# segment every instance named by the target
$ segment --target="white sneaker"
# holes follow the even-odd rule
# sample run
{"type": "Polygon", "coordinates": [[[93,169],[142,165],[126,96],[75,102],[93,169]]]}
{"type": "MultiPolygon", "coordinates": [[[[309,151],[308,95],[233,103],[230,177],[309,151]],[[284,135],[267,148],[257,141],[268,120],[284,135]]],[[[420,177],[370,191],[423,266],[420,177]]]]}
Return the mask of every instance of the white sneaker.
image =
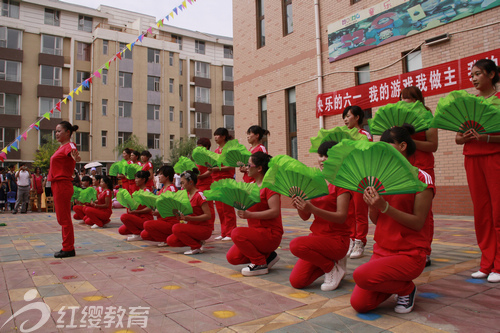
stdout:
{"type": "Polygon", "coordinates": [[[364,247],[365,246],[361,240],[358,240],[356,239],[351,253],[350,256],[351,259],[355,259],[363,257],[364,247]]]}
{"type": "Polygon", "coordinates": [[[221,240],[224,238],[222,236],[218,236],[213,239],[215,240],[221,240]]]}
{"type": "Polygon", "coordinates": [[[231,237],[227,236],[221,239],[223,241],[231,241],[232,240],[231,237]]]}
{"type": "Polygon", "coordinates": [[[159,247],[166,247],[169,245],[165,242],[161,242],[156,245],[159,247]]]}
{"type": "Polygon", "coordinates": [[[97,229],[101,227],[96,224],[95,224],[90,227],[93,229],[97,229]]]}
{"type": "Polygon", "coordinates": [[[395,313],[405,314],[411,312],[414,306],[415,302],[415,298],[417,289],[415,285],[414,289],[409,295],[403,296],[399,296],[398,294],[397,300],[397,304],[394,309],[395,313]]]}
{"type": "Polygon", "coordinates": [[[478,271],[471,274],[471,276],[472,278],[477,279],[483,279],[488,277],[488,274],[484,273],[480,271],[478,271]]]}
{"type": "Polygon", "coordinates": [[[325,273],[325,277],[324,282],[321,286],[321,290],[324,291],[331,291],[337,289],[338,286],[343,277],[344,273],[340,270],[339,271],[338,265],[335,265],[333,269],[329,272],[325,273]]]}
{"type": "Polygon", "coordinates": [[[347,254],[345,257],[338,261],[338,263],[337,263],[339,271],[342,271],[343,273],[342,280],[345,276],[347,271],[346,264],[347,266],[347,254]]]}
{"type": "Polygon", "coordinates": [[[203,253],[203,249],[202,251],[200,247],[199,249],[192,249],[185,252],[183,253],[186,255],[192,255],[196,254],[203,253]]]}
{"type": "Polygon", "coordinates": [[[200,249],[203,253],[205,250],[204,246],[206,242],[207,241],[204,240],[200,241],[201,245],[200,249]]]}
{"type": "Polygon", "coordinates": [[[132,235],[128,237],[127,236],[127,241],[131,242],[132,241],[138,241],[142,240],[141,236],[140,235],[136,235],[134,234],[132,235]]]}
{"type": "Polygon", "coordinates": [[[354,245],[354,240],[352,239],[350,239],[350,243],[349,248],[347,252],[346,256],[350,256],[350,255],[352,252],[354,245]]]}
{"type": "Polygon", "coordinates": [[[493,272],[488,275],[487,281],[491,283],[496,283],[500,282],[500,273],[497,273],[493,272]]]}
{"type": "Polygon", "coordinates": [[[268,268],[267,264],[265,265],[261,265],[249,264],[249,265],[241,270],[241,274],[244,276],[254,276],[268,274],[268,268]]]}

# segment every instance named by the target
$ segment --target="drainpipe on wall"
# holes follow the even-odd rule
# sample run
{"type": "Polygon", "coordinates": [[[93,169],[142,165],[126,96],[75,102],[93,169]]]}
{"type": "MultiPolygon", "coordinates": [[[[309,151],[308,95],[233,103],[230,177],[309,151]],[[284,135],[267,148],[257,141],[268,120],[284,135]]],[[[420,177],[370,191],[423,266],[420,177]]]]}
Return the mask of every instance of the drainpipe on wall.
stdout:
{"type": "MultiPolygon", "coordinates": [[[[89,108],[89,119],[90,125],[89,132],[89,162],[93,161],[92,155],[93,156],[92,152],[93,142],[94,137],[93,134],[93,88],[89,86],[90,97],[89,108]]],[[[90,75],[92,75],[94,71],[94,58],[95,42],[97,38],[93,40],[91,52],[91,66],[90,75]]]]}
{"type": "Polygon", "coordinates": [[[186,98],[187,104],[187,117],[188,135],[188,139],[189,139],[195,136],[192,134],[191,121],[191,100],[190,96],[191,96],[190,90],[191,86],[190,71],[190,57],[186,57],[186,66],[187,86],[186,98]]]}
{"type": "MultiPolygon", "coordinates": [[[[323,94],[323,86],[322,79],[323,75],[322,71],[321,48],[321,34],[320,25],[319,4],[319,0],[314,0],[315,18],[315,23],[316,45],[316,51],[317,73],[317,82],[318,94],[323,94]]],[[[324,128],[324,117],[321,115],[319,118],[319,127],[320,129],[324,128]]]]}

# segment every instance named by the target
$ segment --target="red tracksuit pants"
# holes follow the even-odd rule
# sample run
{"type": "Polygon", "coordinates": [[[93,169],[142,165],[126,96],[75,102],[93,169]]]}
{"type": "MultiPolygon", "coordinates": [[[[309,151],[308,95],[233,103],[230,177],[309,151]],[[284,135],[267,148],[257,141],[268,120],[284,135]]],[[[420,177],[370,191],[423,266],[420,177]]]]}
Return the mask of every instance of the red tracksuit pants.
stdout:
{"type": "Polygon", "coordinates": [[[62,245],[62,251],[70,251],[74,250],[74,232],[72,220],[71,215],[71,198],[73,194],[73,186],[71,181],[52,181],[52,189],[54,200],[55,210],[58,223],[62,226],[62,236],[63,240],[62,245]]]}
{"type": "MultiPolygon", "coordinates": [[[[208,201],[207,199],[206,203],[207,201],[210,211],[211,215],[210,224],[212,228],[212,232],[214,229],[214,224],[216,215],[215,212],[214,201],[208,201]]],[[[205,186],[201,185],[203,186],[198,187],[197,186],[198,190],[202,192],[210,190],[210,185],[205,186]]]]}
{"type": "Polygon", "coordinates": [[[152,219],[152,215],[148,214],[149,215],[141,215],[135,214],[125,213],[121,215],[120,219],[123,225],[119,227],[118,232],[122,235],[129,235],[131,234],[140,235],[144,228],[144,223],[147,221],[152,219]]]}
{"type": "Polygon", "coordinates": [[[382,249],[375,244],[374,247],[374,253],[368,262],[360,266],[354,271],[353,275],[356,285],[351,296],[351,305],[358,313],[364,313],[372,310],[387,299],[393,294],[397,294],[401,296],[409,295],[415,287],[412,281],[420,275],[425,267],[426,257],[425,251],[417,249],[403,253],[392,252],[382,249]]]}
{"type": "Polygon", "coordinates": [[[144,225],[144,229],[141,233],[141,238],[145,240],[160,242],[166,242],[167,238],[172,234],[172,227],[180,221],[175,218],[169,218],[163,219],[159,218],[161,219],[145,221],[144,225]]]}
{"type": "Polygon", "coordinates": [[[362,193],[354,192],[353,196],[353,200],[355,209],[355,223],[352,224],[351,229],[351,234],[350,238],[354,240],[361,240],[365,244],[368,242],[366,237],[368,232],[369,227],[368,222],[368,205],[364,202],[362,193]]]}
{"type": "Polygon", "coordinates": [[[291,253],[299,258],[293,268],[289,278],[291,284],[294,288],[301,289],[310,285],[319,277],[333,269],[336,262],[345,257],[349,247],[349,236],[326,236],[310,234],[309,236],[297,237],[290,242],[290,249],[291,253]]]}
{"type": "Polygon", "coordinates": [[[465,166],[469,188],[474,208],[474,222],[477,240],[481,253],[480,271],[487,274],[491,272],[500,273],[500,153],[481,156],[465,156],[465,166]]]}
{"type": "Polygon", "coordinates": [[[167,244],[172,247],[183,247],[188,246],[192,249],[198,249],[202,247],[201,241],[207,240],[211,236],[212,232],[211,226],[209,224],[208,226],[191,224],[185,224],[177,223],[172,228],[172,234],[167,239],[167,244]]]}
{"type": "Polygon", "coordinates": [[[236,216],[234,208],[219,201],[215,201],[215,205],[220,219],[221,229],[221,237],[230,237],[233,229],[236,228],[236,216]]]}
{"type": "Polygon", "coordinates": [[[85,218],[85,214],[84,210],[86,207],[87,206],[80,205],[76,205],[74,206],[73,207],[73,212],[74,210],[75,214],[73,214],[73,219],[78,220],[82,220],[85,218]]]}
{"type": "Polygon", "coordinates": [[[86,224],[91,226],[95,224],[101,227],[110,222],[110,217],[112,213],[112,209],[103,209],[92,207],[85,207],[84,211],[85,215],[84,221],[86,224]]]}
{"type": "Polygon", "coordinates": [[[226,257],[229,263],[233,265],[236,265],[252,263],[256,265],[266,265],[266,258],[279,247],[282,238],[282,234],[269,228],[235,227],[230,235],[234,244],[227,253],[226,257]]]}

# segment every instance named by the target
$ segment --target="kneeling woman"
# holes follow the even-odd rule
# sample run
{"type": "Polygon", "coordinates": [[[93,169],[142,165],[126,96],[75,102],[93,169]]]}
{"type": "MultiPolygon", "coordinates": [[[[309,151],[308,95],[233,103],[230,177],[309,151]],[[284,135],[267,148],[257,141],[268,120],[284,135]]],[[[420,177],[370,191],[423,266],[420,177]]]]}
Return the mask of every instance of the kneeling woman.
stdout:
{"type": "MultiPolygon", "coordinates": [[[[117,231],[122,235],[128,235],[127,241],[135,241],[142,240],[140,235],[144,228],[144,223],[149,220],[153,220],[152,209],[143,205],[140,205],[137,209],[132,211],[127,208],[127,213],[122,214],[120,218],[123,224],[117,231]]],[[[135,184],[134,189],[141,190],[150,191],[146,188],[146,184],[149,178],[150,174],[146,171],[140,171],[135,174],[135,184]]],[[[133,187],[130,185],[129,190],[133,187]]]]}
{"type": "Polygon", "coordinates": [[[100,186],[101,190],[98,196],[97,201],[84,208],[85,215],[84,222],[92,228],[102,228],[106,224],[110,222],[110,217],[112,213],[112,190],[113,186],[112,181],[109,177],[103,176],[100,181],[100,186]]]}
{"type": "MultiPolygon", "coordinates": [[[[310,228],[311,234],[293,239],[290,243],[290,251],[299,258],[290,275],[290,282],[293,287],[300,289],[309,286],[320,276],[325,275],[324,282],[321,286],[321,290],[326,291],[335,290],[346,273],[346,255],[348,251],[350,242],[350,232],[352,225],[355,221],[355,213],[354,206],[351,200],[352,195],[351,191],[337,187],[332,184],[328,184],[329,195],[306,201],[299,197],[294,197],[292,203],[298,211],[299,215],[304,221],[309,219],[312,213],[314,216],[314,220],[310,228]]],[[[328,157],[328,150],[335,145],[336,141],[328,141],[321,144],[318,150],[318,162],[321,170],[324,162],[328,157]]]]}
{"type": "Polygon", "coordinates": [[[202,247],[204,243],[212,234],[212,227],[210,222],[211,216],[210,210],[205,197],[202,192],[198,191],[196,187],[198,171],[196,168],[190,171],[186,171],[181,174],[181,185],[183,189],[187,191],[188,196],[193,209],[193,214],[185,216],[180,214],[179,219],[187,222],[187,224],[180,223],[176,224],[172,227],[172,234],[167,239],[167,244],[172,247],[181,247],[188,246],[192,249],[183,253],[189,255],[203,253],[202,247]]]}
{"type": "MultiPolygon", "coordinates": [[[[238,227],[232,230],[231,237],[234,243],[228,252],[226,256],[229,263],[235,265],[246,264],[250,263],[247,267],[243,268],[241,272],[243,276],[251,276],[267,274],[269,269],[280,259],[275,251],[280,244],[282,238],[283,232],[281,213],[280,198],[279,194],[266,188],[261,188],[260,193],[261,202],[251,207],[245,211],[238,211],[238,217],[248,220],[248,227],[238,227]]],[[[254,178],[256,184],[260,187],[265,174],[268,170],[268,166],[271,156],[262,152],[257,152],[252,154],[249,160],[248,171],[248,176],[254,178]]]]}
{"type": "MultiPolygon", "coordinates": [[[[351,297],[351,305],[356,311],[363,313],[374,309],[393,294],[397,294],[397,304],[394,310],[398,313],[409,313],[413,309],[416,293],[416,287],[412,280],[418,277],[423,271],[426,261],[426,254],[430,249],[432,230],[429,213],[435,189],[431,176],[420,169],[418,178],[429,186],[420,193],[392,195],[381,197],[373,187],[366,188],[363,198],[369,207],[369,218],[376,226],[374,237],[375,242],[372,256],[369,262],[358,267],[353,274],[356,285],[351,297]]],[[[408,124],[401,127],[394,127],[384,132],[381,137],[381,141],[388,142],[407,158],[415,152],[416,146],[410,135],[414,133],[414,128],[408,124]]]]}

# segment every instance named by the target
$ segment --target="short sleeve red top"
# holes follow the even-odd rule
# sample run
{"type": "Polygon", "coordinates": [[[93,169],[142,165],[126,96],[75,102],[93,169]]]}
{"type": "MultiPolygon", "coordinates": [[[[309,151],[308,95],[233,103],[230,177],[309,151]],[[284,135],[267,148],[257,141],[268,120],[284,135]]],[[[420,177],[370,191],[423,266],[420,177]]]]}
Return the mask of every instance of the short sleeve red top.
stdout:
{"type": "MultiPolygon", "coordinates": [[[[192,216],[199,216],[204,214],[202,207],[203,203],[207,202],[206,201],[206,197],[205,197],[202,192],[198,191],[190,198],[190,202],[192,206],[193,210],[193,213],[189,215],[192,216]]],[[[210,220],[211,219],[206,219],[208,220],[200,221],[188,221],[188,224],[190,224],[202,226],[211,227],[210,220]]]]}
{"type": "Polygon", "coordinates": [[[177,192],[177,188],[172,184],[168,185],[170,186],[164,186],[158,193],[159,195],[163,193],[168,191],[173,192],[177,192]]]}
{"type": "MultiPolygon", "coordinates": [[[[235,172],[234,168],[232,168],[228,171],[216,171],[217,168],[214,168],[214,172],[212,173],[212,177],[213,181],[217,181],[222,179],[233,178],[234,178],[235,172]]],[[[222,150],[219,146],[215,151],[215,153],[220,154],[222,153],[222,150]]],[[[220,165],[223,166],[225,165],[220,165]]]]}
{"type": "MultiPolygon", "coordinates": [[[[136,214],[136,216],[140,217],[141,219],[148,220],[153,220],[154,218],[152,214],[152,211],[148,211],[150,212],[140,214],[136,214]]],[[[135,210],[141,210],[149,207],[146,206],[144,205],[139,205],[137,209],[135,210]]],[[[151,192],[148,188],[145,188],[144,191],[151,192]]],[[[128,208],[127,209],[127,213],[129,213],[130,212],[128,208]]],[[[139,190],[138,188],[137,190],[139,190]]]]}
{"type": "MultiPolygon", "coordinates": [[[[152,163],[148,161],[147,163],[143,164],[142,165],[142,170],[144,171],[148,171],[153,168],[153,167],[152,163]]],[[[150,188],[153,188],[154,184],[154,182],[153,178],[147,180],[146,186],[150,188]]],[[[139,165],[141,165],[140,163],[139,165]]]]}
{"type": "MultiPolygon", "coordinates": [[[[255,147],[250,149],[251,154],[253,154],[260,151],[267,154],[267,150],[265,146],[261,144],[260,144],[255,147]]],[[[248,174],[246,171],[243,176],[243,181],[246,183],[254,183],[255,181],[252,177],[248,176],[248,174]]]]}
{"type": "Polygon", "coordinates": [[[373,142],[373,138],[369,132],[363,129],[359,129],[358,131],[359,133],[364,135],[367,136],[368,140],[371,142],[373,142]]]}
{"type": "MultiPolygon", "coordinates": [[[[273,231],[277,232],[281,235],[283,234],[283,230],[281,212],[280,208],[280,213],[278,217],[270,219],[247,219],[249,227],[254,228],[269,228],[273,231]]],[[[268,201],[273,195],[277,195],[281,198],[280,194],[271,190],[267,188],[260,188],[260,196],[261,202],[254,205],[246,211],[253,212],[264,211],[269,209],[268,201]]]]}
{"type": "MultiPolygon", "coordinates": [[[[432,239],[432,231],[431,216],[428,214],[423,227],[419,232],[404,226],[385,214],[380,213],[377,222],[374,237],[375,241],[379,247],[394,252],[403,252],[417,249],[421,249],[425,251],[430,251],[430,246],[432,239]]],[[[411,194],[401,194],[384,196],[384,199],[394,208],[407,213],[413,214],[415,198],[417,193],[411,194]]],[[[435,193],[435,187],[429,174],[419,169],[419,180],[427,184],[429,189],[435,193]]]]}
{"type": "Polygon", "coordinates": [[[106,197],[109,197],[109,206],[105,208],[101,208],[99,209],[110,210],[112,209],[112,194],[111,190],[104,190],[103,192],[102,190],[98,196],[97,203],[98,204],[100,205],[105,204],[106,197]]]}
{"type": "MultiPolygon", "coordinates": [[[[198,179],[196,186],[199,191],[203,191],[202,192],[210,189],[210,186],[213,182],[212,175],[209,176],[202,179],[198,179]]],[[[199,165],[197,165],[198,170],[199,168],[200,175],[204,174],[208,169],[207,167],[199,165]]]]}
{"type": "Polygon", "coordinates": [[[59,147],[50,159],[50,167],[48,177],[48,181],[63,181],[61,180],[69,181],[73,181],[73,173],[75,168],[76,162],[70,154],[73,150],[74,151],[78,150],[73,142],[69,142],[59,147]]]}
{"type": "MultiPolygon", "coordinates": [[[[349,206],[348,215],[345,222],[343,224],[335,223],[320,217],[315,216],[314,220],[310,228],[311,232],[316,235],[329,236],[345,236],[349,237],[351,228],[355,220],[355,211],[353,203],[353,200],[349,200],[349,206]]],[[[332,212],[337,212],[337,197],[344,193],[349,193],[352,199],[352,192],[348,190],[338,187],[332,184],[328,185],[329,194],[322,197],[319,197],[311,200],[311,203],[318,208],[332,212]]]]}

